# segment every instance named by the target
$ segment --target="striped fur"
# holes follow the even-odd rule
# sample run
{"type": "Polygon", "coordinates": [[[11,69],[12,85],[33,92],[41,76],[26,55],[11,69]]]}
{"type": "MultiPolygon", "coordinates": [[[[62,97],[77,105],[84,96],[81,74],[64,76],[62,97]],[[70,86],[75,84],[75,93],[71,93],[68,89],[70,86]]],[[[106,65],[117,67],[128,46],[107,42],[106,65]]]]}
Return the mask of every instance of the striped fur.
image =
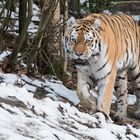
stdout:
{"type": "Polygon", "coordinates": [[[77,93],[84,107],[90,108],[95,111],[95,109],[104,113],[109,116],[110,109],[112,96],[115,84],[116,86],[117,84],[116,93],[118,100],[118,112],[116,115],[120,117],[125,117],[127,108],[127,77],[129,77],[128,72],[132,74],[131,75],[136,85],[137,106],[137,110],[134,116],[140,119],[140,29],[136,22],[133,19],[133,18],[127,15],[114,15],[96,14],[92,14],[82,19],[76,20],[72,18],[68,20],[68,25],[66,30],[65,39],[65,50],[66,54],[70,59],[75,61],[79,60],[79,63],[76,63],[78,74],[77,93]],[[93,85],[93,81],[96,83],[97,87],[96,93],[97,95],[96,107],[95,108],[95,103],[95,98],[91,92],[93,85]]]}

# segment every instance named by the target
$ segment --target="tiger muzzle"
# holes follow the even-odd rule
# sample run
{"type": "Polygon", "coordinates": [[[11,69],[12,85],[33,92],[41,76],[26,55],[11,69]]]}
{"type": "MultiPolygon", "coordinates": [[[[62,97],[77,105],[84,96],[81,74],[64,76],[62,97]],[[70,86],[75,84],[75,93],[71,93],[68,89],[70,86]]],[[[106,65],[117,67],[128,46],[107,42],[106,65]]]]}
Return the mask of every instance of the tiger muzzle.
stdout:
{"type": "Polygon", "coordinates": [[[77,65],[81,65],[85,66],[89,64],[87,60],[85,59],[83,60],[78,58],[78,59],[73,60],[74,64],[77,65]]]}

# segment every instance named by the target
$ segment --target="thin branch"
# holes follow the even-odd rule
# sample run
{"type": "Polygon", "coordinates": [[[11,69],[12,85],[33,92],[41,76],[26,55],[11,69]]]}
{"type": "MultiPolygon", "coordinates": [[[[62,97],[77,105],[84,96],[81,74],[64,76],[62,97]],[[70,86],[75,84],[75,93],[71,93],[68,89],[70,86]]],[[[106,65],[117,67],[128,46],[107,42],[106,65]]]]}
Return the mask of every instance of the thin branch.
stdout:
{"type": "Polygon", "coordinates": [[[8,70],[10,69],[11,70],[15,68],[15,65],[17,60],[18,54],[22,46],[26,36],[28,27],[30,23],[32,15],[32,0],[28,0],[28,14],[26,19],[27,19],[22,29],[21,34],[20,33],[17,39],[16,46],[14,48],[12,53],[8,64],[5,69],[5,70],[9,69],[8,70]]]}
{"type": "Polygon", "coordinates": [[[42,51],[47,59],[49,64],[50,64],[50,65],[55,76],[56,78],[57,76],[57,75],[54,68],[52,63],[51,62],[49,58],[43,49],[42,51]]]}

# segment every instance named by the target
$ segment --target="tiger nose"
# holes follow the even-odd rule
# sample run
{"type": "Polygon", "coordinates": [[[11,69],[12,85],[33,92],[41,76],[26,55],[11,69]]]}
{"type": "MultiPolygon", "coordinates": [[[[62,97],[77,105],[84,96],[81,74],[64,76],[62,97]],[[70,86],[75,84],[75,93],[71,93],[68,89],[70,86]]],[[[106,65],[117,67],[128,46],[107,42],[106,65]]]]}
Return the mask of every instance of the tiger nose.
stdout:
{"type": "Polygon", "coordinates": [[[79,57],[84,54],[82,53],[75,53],[75,55],[77,55],[79,57]]]}

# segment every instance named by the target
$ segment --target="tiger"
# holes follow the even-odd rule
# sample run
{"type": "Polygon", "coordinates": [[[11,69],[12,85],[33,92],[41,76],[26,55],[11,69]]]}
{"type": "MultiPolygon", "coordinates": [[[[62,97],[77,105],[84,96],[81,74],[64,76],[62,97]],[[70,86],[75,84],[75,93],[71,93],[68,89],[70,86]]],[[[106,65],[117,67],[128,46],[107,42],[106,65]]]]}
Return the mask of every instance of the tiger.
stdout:
{"type": "MultiPolygon", "coordinates": [[[[109,117],[114,89],[115,86],[115,94],[117,98],[117,111],[114,117],[120,120],[127,117],[127,94],[128,92],[127,85],[129,77],[133,81],[135,85],[136,105],[136,109],[133,113],[134,117],[140,120],[140,28],[131,16],[124,14],[110,14],[110,15],[98,13],[93,13],[81,19],[76,19],[72,17],[67,20],[67,26],[65,31],[64,40],[64,47],[66,59],[66,62],[70,61],[74,62],[77,69],[77,94],[80,100],[80,102],[85,108],[90,109],[92,113],[98,112],[102,112],[109,117]],[[94,83],[96,85],[96,89],[92,91],[94,83]]],[[[66,65],[65,68],[66,71],[66,65]]]]}

